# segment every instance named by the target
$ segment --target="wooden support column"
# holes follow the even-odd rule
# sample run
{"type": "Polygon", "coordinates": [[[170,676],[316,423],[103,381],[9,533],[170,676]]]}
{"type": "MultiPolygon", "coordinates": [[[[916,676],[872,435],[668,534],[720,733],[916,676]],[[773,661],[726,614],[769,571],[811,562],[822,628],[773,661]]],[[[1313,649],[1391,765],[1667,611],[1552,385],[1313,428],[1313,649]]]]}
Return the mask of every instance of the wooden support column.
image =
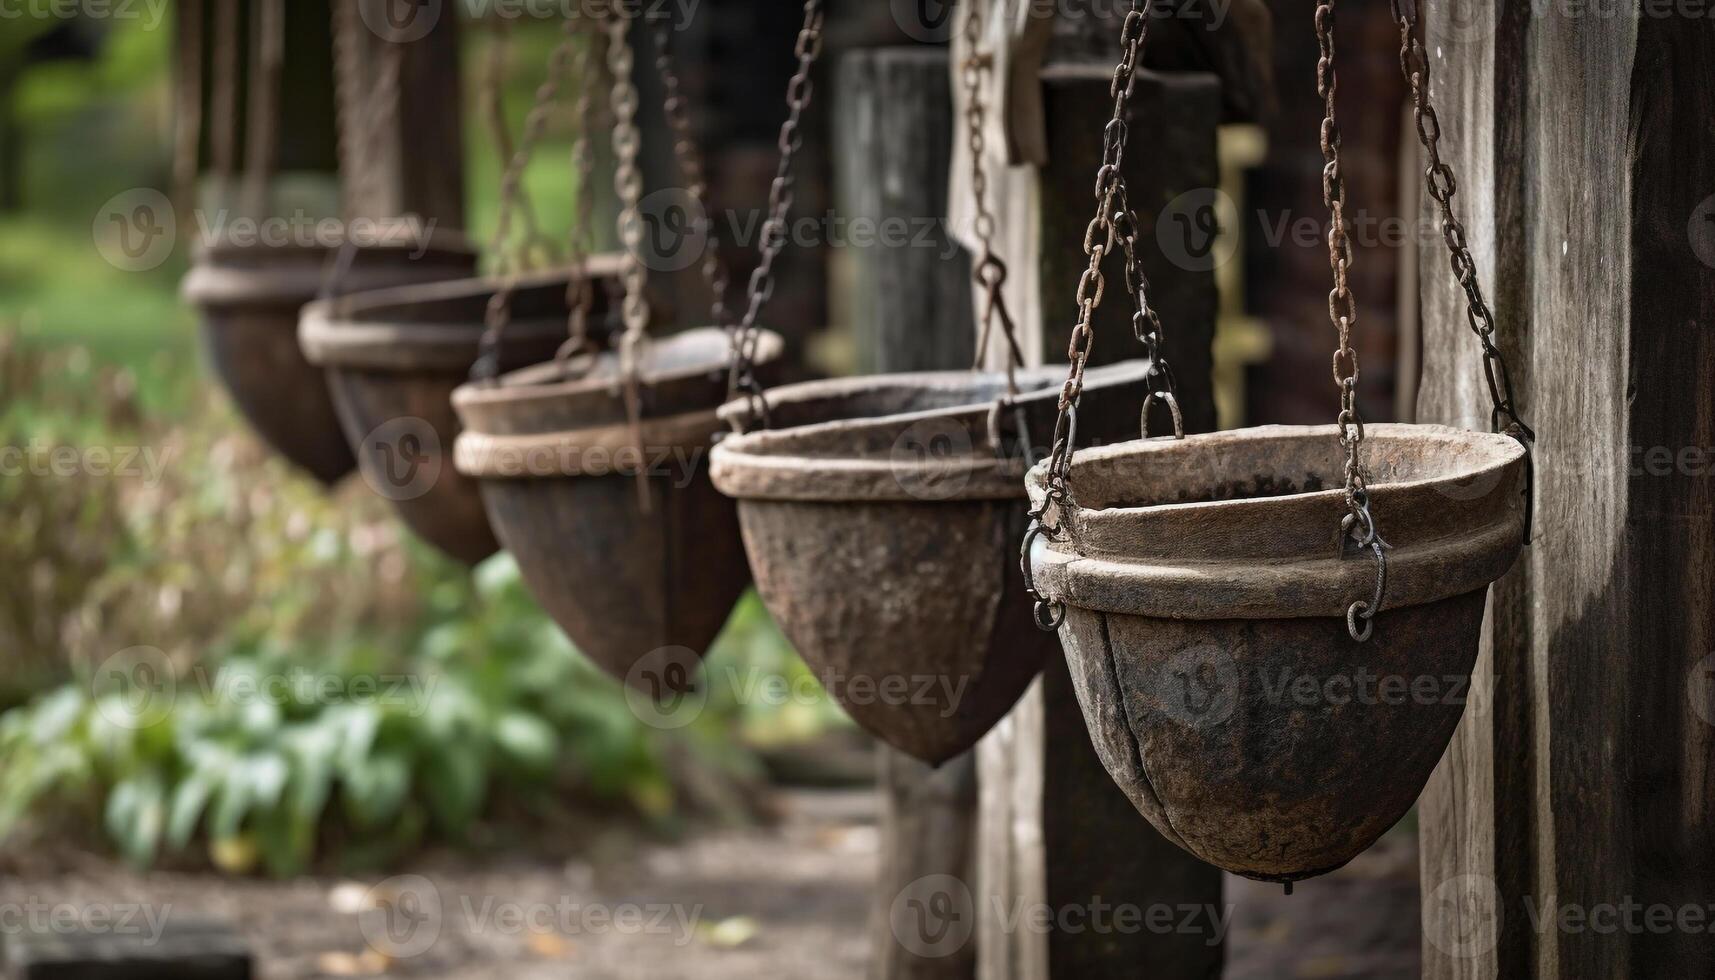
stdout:
{"type": "MultiPolygon", "coordinates": [[[[1077,917],[1118,908],[1140,916],[1159,906],[1222,908],[1222,875],[1162,839],[1116,788],[1095,754],[1063,660],[1055,657],[1020,706],[979,746],[978,975],[984,980],[1093,980],[1146,977],[1156,980],[1204,980],[1221,975],[1223,946],[1213,929],[1179,932],[1148,928],[1100,928],[1077,917]],[[1039,929],[1030,917],[1047,910],[1055,925],[1039,929]]],[[[1037,363],[1063,363],[1076,309],[1073,293],[1085,263],[1081,243],[1095,204],[1091,193],[1100,160],[1101,134],[1111,112],[1112,64],[1054,64],[1052,58],[1043,75],[1047,162],[1039,171],[1016,169],[999,182],[1001,223],[1034,222],[1033,234],[1007,236],[1013,251],[1006,256],[1018,279],[1029,353],[1037,363]]],[[[1209,370],[1217,300],[1213,273],[1176,268],[1155,243],[1157,216],[1179,194],[1218,185],[1215,127],[1221,115],[1221,86],[1214,75],[1139,73],[1131,110],[1133,146],[1125,170],[1144,231],[1146,270],[1155,288],[1152,298],[1169,330],[1168,355],[1176,370],[1189,430],[1212,430],[1216,418],[1209,370]]],[[[1129,359],[1141,353],[1129,323],[1131,314],[1116,268],[1096,326],[1093,365],[1129,359]]]]}
{"type": "Polygon", "coordinates": [[[465,227],[462,104],[458,19],[454,4],[413,5],[402,0],[332,0],[339,5],[340,26],[360,48],[356,58],[341,67],[341,95],[345,103],[341,116],[341,170],[350,214],[373,217],[418,216],[450,231],[465,227]],[[381,90],[395,105],[374,107],[380,112],[373,120],[368,111],[384,75],[382,67],[389,56],[402,56],[397,90],[381,90]],[[384,128],[379,134],[369,130],[373,124],[384,128]],[[390,53],[388,49],[398,44],[404,51],[390,53]],[[395,36],[383,36],[390,24],[395,36]]]}
{"type": "MultiPolygon", "coordinates": [[[[1715,23],[1672,4],[1599,11],[1577,5],[1476,5],[1455,25],[1447,5],[1428,4],[1430,52],[1448,159],[1459,173],[1458,202],[1520,391],[1521,409],[1538,431],[1535,544],[1493,594],[1478,679],[1494,696],[1476,700],[1421,802],[1426,978],[1601,979],[1715,976],[1710,906],[1715,890],[1715,521],[1715,222],[1715,23]]],[[[1487,427],[1489,406],[1478,354],[1443,250],[1423,251],[1424,381],[1421,420],[1487,427]]]]}
{"type": "MultiPolygon", "coordinates": [[[[944,48],[917,47],[858,50],[838,62],[833,114],[845,124],[835,127],[834,180],[837,211],[853,230],[853,246],[834,250],[834,308],[852,332],[858,370],[866,373],[966,368],[972,361],[976,338],[964,327],[971,322],[970,263],[966,253],[946,235],[947,175],[955,125],[948,85],[948,55],[944,48]],[[905,228],[908,246],[900,247],[884,229],[905,228]]],[[[873,980],[968,980],[975,975],[975,945],[968,943],[914,950],[901,943],[892,928],[893,903],[918,880],[940,874],[971,881],[975,831],[976,771],[974,755],[964,755],[935,769],[884,745],[878,745],[881,798],[881,860],[871,920],[873,980]]]]}

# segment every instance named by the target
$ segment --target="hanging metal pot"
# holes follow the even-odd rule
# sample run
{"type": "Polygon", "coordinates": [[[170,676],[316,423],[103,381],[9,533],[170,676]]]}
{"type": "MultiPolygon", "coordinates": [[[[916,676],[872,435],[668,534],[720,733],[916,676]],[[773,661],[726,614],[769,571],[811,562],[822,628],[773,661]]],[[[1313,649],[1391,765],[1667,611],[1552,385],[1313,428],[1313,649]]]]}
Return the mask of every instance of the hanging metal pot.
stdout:
{"type": "MultiPolygon", "coordinates": [[[[318,245],[221,242],[200,251],[183,285],[183,297],[202,311],[202,340],[212,366],[242,413],[262,437],[282,455],[326,485],[337,483],[356,466],[341,429],[322,370],[308,362],[298,343],[297,330],[301,309],[321,293],[332,249],[318,245]]],[[[458,245],[422,247],[402,241],[398,244],[359,248],[340,288],[349,292],[467,277],[475,273],[475,255],[458,245]]]]}
{"type": "MultiPolygon", "coordinates": [[[[471,383],[456,390],[452,400],[464,430],[456,442],[456,469],[479,484],[491,524],[502,546],[512,553],[531,592],[584,654],[622,679],[645,657],[664,648],[686,648],[699,657],[717,635],[750,579],[733,505],[709,483],[707,454],[720,427],[716,412],[727,398],[728,333],[704,327],[652,342],[641,355],[638,413],[634,421],[623,397],[620,357],[612,352],[584,359],[579,378],[564,380],[552,362],[502,376],[497,384],[471,383]]],[[[783,346],[777,334],[762,335],[759,362],[772,365],[783,346]]]]}
{"type": "MultiPolygon", "coordinates": [[[[551,360],[566,340],[568,272],[531,274],[506,287],[494,279],[471,279],[363,293],[306,307],[298,334],[309,361],[324,368],[348,443],[357,450],[369,484],[390,500],[410,529],[451,557],[473,566],[499,550],[476,485],[452,467],[449,454],[460,429],[450,398],[477,359],[490,302],[499,288],[510,288],[511,319],[504,344],[496,346],[499,370],[508,371],[551,360]],[[417,458],[409,469],[394,468],[404,440],[417,458]]],[[[581,272],[602,283],[592,294],[590,340],[605,343],[611,297],[617,293],[618,255],[592,257],[581,272]]]]}
{"type": "MultiPolygon", "coordinates": [[[[1032,628],[1029,605],[1016,564],[1016,543],[1028,520],[1022,480],[1027,464],[1015,432],[1047,432],[1053,426],[1062,368],[1019,374],[1019,392],[997,416],[995,401],[1008,393],[1005,373],[912,373],[806,383],[769,391],[766,402],[774,429],[726,439],[713,452],[712,474],[716,488],[738,500],[741,527],[760,596],[789,640],[857,723],[892,746],[935,765],[971,748],[1015,703],[1055,649],[1054,638],[1032,628]]],[[[1145,366],[1134,363],[1092,371],[1086,397],[1089,436],[1098,442],[1132,435],[1144,393],[1145,366]]],[[[738,401],[723,412],[729,419],[742,417],[749,405],[738,401]]]]}
{"type": "MultiPolygon", "coordinates": [[[[1336,428],[1264,428],[1169,440],[1141,441],[1078,453],[1071,467],[1077,502],[1063,506],[1059,540],[1034,535],[1027,558],[1036,590],[1065,609],[1060,636],[1098,755],[1128,797],[1161,833],[1203,860],[1247,877],[1288,882],[1336,870],[1368,847],[1408,812],[1447,746],[1464,710],[1489,585],[1512,567],[1523,541],[1526,450],[1512,437],[1428,426],[1378,425],[1370,429],[1372,505],[1389,516],[1386,593],[1367,644],[1347,635],[1348,602],[1375,587],[1372,564],[1342,556],[1334,533],[1346,511],[1336,428]]],[[[1029,476],[1032,501],[1045,502],[1047,469],[1039,466],[1029,476]]]]}

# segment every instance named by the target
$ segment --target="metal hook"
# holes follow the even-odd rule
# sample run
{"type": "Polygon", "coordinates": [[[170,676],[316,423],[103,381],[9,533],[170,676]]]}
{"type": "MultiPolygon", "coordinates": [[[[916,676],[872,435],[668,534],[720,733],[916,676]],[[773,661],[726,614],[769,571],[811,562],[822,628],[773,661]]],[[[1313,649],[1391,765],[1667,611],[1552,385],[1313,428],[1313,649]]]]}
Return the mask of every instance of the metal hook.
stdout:
{"type": "Polygon", "coordinates": [[[1037,538],[1046,537],[1050,540],[1055,540],[1055,535],[1038,519],[1033,519],[1031,525],[1024,538],[1021,550],[1021,568],[1025,581],[1027,593],[1034,601],[1033,618],[1038,628],[1046,632],[1056,632],[1066,620],[1067,610],[1063,603],[1044,597],[1037,591],[1030,559],[1033,545],[1037,538]]]}
{"type": "Polygon", "coordinates": [[[1182,411],[1175,395],[1172,391],[1152,392],[1146,397],[1141,414],[1141,432],[1144,439],[1150,439],[1150,413],[1158,400],[1166,403],[1171,411],[1174,427],[1174,439],[1181,441],[1185,438],[1185,429],[1182,411]]]}
{"type": "Polygon", "coordinates": [[[993,403],[987,417],[987,429],[989,442],[997,457],[1007,456],[1002,426],[1003,417],[1009,408],[1013,411],[1019,450],[1027,466],[1034,465],[1034,455],[1029,432],[1027,414],[1023,407],[1012,401],[1011,396],[1002,396],[993,403]]]}
{"type": "MultiPolygon", "coordinates": [[[[1349,633],[1355,642],[1366,643],[1372,637],[1374,630],[1374,619],[1381,611],[1386,589],[1387,566],[1383,542],[1379,535],[1374,533],[1372,525],[1371,538],[1368,547],[1373,551],[1376,567],[1376,582],[1373,597],[1370,601],[1359,600],[1352,603],[1348,608],[1346,617],[1349,633]],[[1358,623],[1361,619],[1363,623],[1361,630],[1358,623]]],[[[1354,515],[1348,515],[1348,520],[1352,520],[1354,515]]]]}

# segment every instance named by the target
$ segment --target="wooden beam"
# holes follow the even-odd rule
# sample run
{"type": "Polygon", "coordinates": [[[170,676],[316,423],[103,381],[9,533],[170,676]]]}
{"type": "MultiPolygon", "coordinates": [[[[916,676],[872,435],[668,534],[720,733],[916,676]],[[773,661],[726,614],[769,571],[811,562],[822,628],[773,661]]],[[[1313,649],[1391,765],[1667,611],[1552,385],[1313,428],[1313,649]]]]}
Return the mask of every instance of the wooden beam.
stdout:
{"type": "MultiPolygon", "coordinates": [[[[978,975],[985,980],[1099,980],[1145,976],[1162,980],[1218,977],[1225,957],[1220,937],[1211,930],[1033,928],[1016,916],[1044,910],[1056,916],[1096,909],[1221,908],[1222,876],[1161,838],[1116,788],[1095,754],[1063,660],[1056,658],[1014,712],[979,746],[978,975]]],[[[1076,306],[1073,296],[1084,262],[1081,244],[1093,207],[1092,188],[1111,102],[1111,63],[1047,65],[1042,81],[1050,160],[1039,172],[1022,167],[997,178],[997,205],[1010,267],[1037,273],[1016,275],[1015,302],[1033,362],[1063,364],[1076,306]]],[[[1218,185],[1215,127],[1221,115],[1221,86],[1213,75],[1143,73],[1138,76],[1130,114],[1135,148],[1126,161],[1127,178],[1143,227],[1145,269],[1155,287],[1153,300],[1168,325],[1168,355],[1176,370],[1189,430],[1212,429],[1215,415],[1210,369],[1217,298],[1212,272],[1177,269],[1155,243],[1156,217],[1176,196],[1218,185]]],[[[1098,316],[1092,363],[1109,363],[1139,356],[1125,293],[1111,274],[1108,298],[1098,316]]]]}
{"type": "MultiPolygon", "coordinates": [[[[856,369],[865,373],[967,368],[971,365],[976,338],[964,327],[971,322],[970,263],[966,253],[951,240],[941,219],[947,212],[947,173],[956,128],[948,86],[948,54],[944,48],[912,47],[853,51],[838,62],[832,113],[846,124],[833,128],[835,209],[854,229],[851,247],[832,250],[834,307],[854,338],[856,369]],[[906,231],[903,248],[886,229],[906,231]],[[866,228],[859,241],[858,222],[866,228]]],[[[871,922],[872,948],[869,976],[875,980],[966,980],[974,976],[976,947],[971,942],[907,946],[894,932],[894,906],[917,882],[943,875],[962,881],[971,880],[977,791],[974,755],[966,754],[935,769],[881,744],[878,748],[882,804],[880,865],[871,922]]]]}
{"type": "MultiPolygon", "coordinates": [[[[1715,530],[1707,462],[1715,437],[1715,251],[1697,220],[1715,189],[1715,25],[1670,5],[1641,16],[1601,16],[1560,6],[1478,6],[1475,21],[1450,22],[1450,9],[1429,4],[1429,39],[1449,158],[1460,174],[1459,206],[1495,310],[1526,414],[1537,429],[1537,542],[1494,593],[1479,677],[1494,694],[1475,703],[1422,801],[1425,975],[1434,978],[1594,978],[1715,975],[1708,906],[1715,887],[1715,709],[1705,671],[1715,642],[1715,530]]],[[[1419,415],[1424,420],[1486,426],[1488,405],[1477,354],[1444,253],[1424,248],[1425,375],[1419,415]]]]}
{"type": "Polygon", "coordinates": [[[460,25],[452,4],[426,6],[400,24],[393,9],[400,0],[338,0],[340,43],[356,45],[355,56],[336,59],[342,101],[340,163],[347,208],[351,215],[379,218],[415,215],[450,230],[464,228],[464,148],[461,118],[460,25]],[[397,87],[388,84],[387,61],[399,58],[397,87]],[[385,27],[395,23],[396,36],[385,27]]]}

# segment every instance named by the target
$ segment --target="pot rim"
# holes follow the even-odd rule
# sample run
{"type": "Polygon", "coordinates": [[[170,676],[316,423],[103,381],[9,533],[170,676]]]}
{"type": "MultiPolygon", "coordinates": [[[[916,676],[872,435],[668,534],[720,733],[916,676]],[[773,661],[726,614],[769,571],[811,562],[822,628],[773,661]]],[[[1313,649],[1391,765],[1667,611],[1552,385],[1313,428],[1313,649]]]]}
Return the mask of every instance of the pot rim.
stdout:
{"type": "MultiPolygon", "coordinates": [[[[579,360],[595,368],[576,378],[561,380],[556,362],[538,364],[502,376],[498,384],[471,382],[457,388],[451,397],[464,429],[454,446],[455,467],[465,475],[480,478],[513,478],[596,475],[614,471],[609,465],[597,470],[578,457],[593,451],[609,454],[637,447],[703,450],[714,442],[719,425],[716,412],[726,395],[730,334],[722,328],[700,327],[651,341],[644,349],[643,413],[634,431],[618,385],[618,353],[609,350],[579,360]],[[511,463],[522,455],[543,455],[554,462],[550,472],[511,463]],[[670,355],[676,355],[681,363],[663,368],[670,355]]],[[[780,335],[762,330],[758,336],[756,362],[759,367],[770,367],[785,351],[780,335]]]]}
{"type": "MultiPolygon", "coordinates": [[[[418,371],[428,368],[456,374],[467,373],[476,358],[486,323],[479,319],[455,322],[414,319],[399,310],[495,294],[507,280],[490,276],[447,279],[354,292],[332,300],[319,299],[303,307],[299,328],[300,344],[310,362],[324,366],[390,371],[418,371]]],[[[508,323],[503,345],[524,341],[553,349],[568,336],[567,316],[515,318],[508,323]]],[[[571,283],[570,268],[522,274],[509,280],[514,289],[525,290],[571,283]]],[[[591,256],[586,270],[594,281],[617,277],[624,257],[616,252],[591,256]]]]}
{"type": "MultiPolygon", "coordinates": [[[[970,390],[971,398],[940,407],[875,415],[860,414],[729,437],[717,446],[711,458],[711,477],[720,491],[741,500],[852,502],[857,501],[944,502],[1023,499],[1023,477],[1028,467],[1020,455],[995,455],[989,424],[998,398],[978,392],[979,387],[1005,393],[1005,372],[954,370],[854,376],[782,386],[765,393],[771,411],[825,400],[838,401],[892,388],[953,394],[970,390]],[[897,458],[896,452],[875,452],[877,442],[896,446],[916,431],[920,438],[945,433],[969,442],[971,453],[950,459],[897,458]],[[813,453],[820,443],[843,451],[813,453]]],[[[1047,366],[1018,371],[1019,382],[1035,386],[1009,400],[1037,425],[1027,424],[1028,431],[1051,431],[1050,411],[1057,406],[1066,367],[1047,366]]],[[[1118,388],[1143,380],[1149,371],[1146,362],[1130,361],[1091,369],[1085,377],[1088,389],[1118,388]]],[[[749,417],[751,407],[742,399],[722,407],[721,418],[730,423],[749,417]]],[[[1013,433],[1016,423],[1002,415],[1003,438],[1013,433]]]]}
{"type": "MultiPolygon", "coordinates": [[[[1376,569],[1367,552],[1342,554],[1339,530],[1346,506],[1343,487],[1276,493],[1244,491],[1234,499],[1173,500],[1150,504],[1082,507],[1076,503],[1080,469],[1086,474],[1085,500],[1090,469],[1150,463],[1162,477],[1186,486],[1188,469],[1202,461],[1204,486],[1226,466],[1253,458],[1282,469],[1297,465],[1327,465],[1323,455],[1339,456],[1338,428],[1330,425],[1313,427],[1270,426],[1170,440],[1139,441],[1080,452],[1073,458],[1073,500],[1060,517],[1061,539],[1036,537],[1028,557],[1035,582],[1042,595],[1069,605],[1113,613],[1180,619],[1343,617],[1352,601],[1372,595],[1376,569]]],[[[1371,459],[1406,471],[1427,466],[1426,473],[1379,474],[1370,481],[1371,509],[1388,549],[1388,581],[1382,610],[1415,606],[1484,588],[1507,572],[1522,547],[1527,450],[1510,436],[1427,425],[1378,424],[1367,427],[1371,459]]],[[[1038,465],[1026,478],[1033,506],[1044,501],[1046,466],[1038,465]]]]}
{"type": "MultiPolygon", "coordinates": [[[[205,307],[260,307],[307,304],[322,294],[327,274],[327,265],[338,246],[297,243],[275,244],[220,242],[197,249],[180,289],[183,301],[205,307]],[[263,264],[233,264],[234,259],[267,258],[263,264]]],[[[381,243],[359,249],[360,256],[408,259],[407,264],[372,265],[358,260],[347,273],[344,292],[353,293],[400,286],[426,279],[437,280],[467,278],[475,269],[479,256],[460,234],[436,231],[427,243],[405,241],[381,243]]]]}

